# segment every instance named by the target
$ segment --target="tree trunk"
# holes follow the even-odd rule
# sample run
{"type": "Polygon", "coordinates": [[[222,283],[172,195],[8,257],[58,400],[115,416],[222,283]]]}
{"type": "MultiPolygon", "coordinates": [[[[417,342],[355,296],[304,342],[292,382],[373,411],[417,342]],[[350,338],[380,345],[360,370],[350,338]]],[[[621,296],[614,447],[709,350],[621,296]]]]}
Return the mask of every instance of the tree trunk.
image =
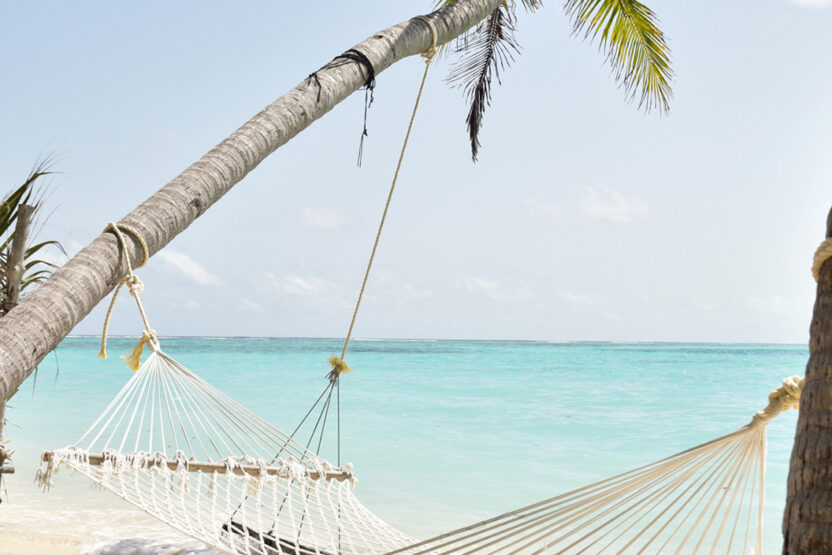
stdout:
{"type": "MultiPolygon", "coordinates": [[[[787,500],[783,523],[784,544],[782,553],[799,554],[832,554],[832,261],[827,261],[821,268],[818,284],[809,341],[810,357],[806,368],[805,383],[801,397],[796,435],[790,465],[787,500]]],[[[827,238],[832,237],[832,210],[827,219],[827,238]]]]}
{"type": "MultiPolygon", "coordinates": [[[[271,153],[304,129],[365,83],[369,75],[362,64],[340,58],[317,71],[317,78],[308,78],[262,111],[121,220],[139,232],[147,243],[151,255],[162,248],[196,219],[271,153]]],[[[65,265],[0,321],[0,398],[4,398],[23,382],[37,365],[101,299],[105,297],[126,273],[115,236],[111,233],[103,233],[65,265]]],[[[354,47],[368,58],[377,74],[399,60],[428,50],[432,43],[431,31],[423,21],[411,20],[380,31],[354,47]]],[[[428,16],[437,31],[439,44],[453,39],[493,12],[502,0],[460,0],[428,16]]],[[[142,256],[139,246],[128,233],[131,260],[138,263],[142,256]]]]}
{"type": "MultiPolygon", "coordinates": [[[[3,315],[7,313],[18,304],[22,283],[25,273],[25,256],[29,227],[35,210],[34,206],[22,204],[17,207],[16,224],[6,268],[6,288],[2,310],[3,315]]],[[[7,396],[0,396],[0,475],[14,473],[14,466],[5,463],[10,459],[3,442],[7,396]]]]}

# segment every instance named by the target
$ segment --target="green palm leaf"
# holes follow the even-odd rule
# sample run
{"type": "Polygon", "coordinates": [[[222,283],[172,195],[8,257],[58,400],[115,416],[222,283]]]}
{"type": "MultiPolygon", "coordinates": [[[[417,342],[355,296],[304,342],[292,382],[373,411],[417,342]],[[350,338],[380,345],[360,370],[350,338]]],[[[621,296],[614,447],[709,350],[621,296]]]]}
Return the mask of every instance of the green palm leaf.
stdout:
{"type": "Polygon", "coordinates": [[[492,15],[467,36],[462,38],[457,48],[460,55],[459,60],[452,65],[448,80],[451,85],[462,88],[470,103],[470,107],[466,120],[472,152],[472,159],[476,162],[480,146],[479,135],[485,110],[491,103],[491,85],[493,77],[500,83],[500,73],[514,60],[514,55],[519,53],[519,47],[514,37],[515,28],[513,14],[505,4],[494,11],[492,15]]]}
{"type": "MultiPolygon", "coordinates": [[[[35,214],[40,209],[44,189],[38,183],[40,179],[52,173],[48,170],[52,158],[47,158],[35,166],[23,184],[10,192],[0,203],[0,316],[2,316],[2,311],[8,286],[7,282],[9,257],[13,240],[15,227],[21,205],[28,204],[35,207],[35,214]]],[[[64,249],[58,241],[43,241],[27,247],[24,254],[24,275],[21,279],[21,291],[29,287],[43,282],[51,273],[56,266],[48,261],[33,257],[45,247],[56,247],[65,254],[64,249]]]]}
{"type": "Polygon", "coordinates": [[[572,21],[575,34],[582,33],[585,38],[599,37],[599,45],[606,55],[616,79],[624,88],[629,100],[639,96],[639,106],[649,111],[656,109],[664,113],[669,111],[669,101],[672,94],[670,84],[674,75],[670,65],[670,51],[663,34],[658,27],[656,15],[646,6],[636,0],[566,0],[564,10],[572,21]]]}
{"type": "MultiPolygon", "coordinates": [[[[628,100],[639,97],[639,107],[649,111],[656,109],[663,113],[668,112],[673,74],[670,63],[670,50],[651,10],[636,0],[565,0],[564,9],[572,21],[575,35],[581,33],[587,38],[599,37],[600,47],[606,54],[616,80],[625,90],[628,100]]],[[[542,0],[505,0],[487,20],[458,40],[456,50],[461,59],[452,67],[448,82],[463,89],[471,106],[466,120],[472,151],[472,159],[476,161],[480,146],[479,135],[485,110],[491,104],[491,81],[494,76],[500,83],[500,74],[520,51],[514,36],[515,24],[514,8],[519,2],[531,13],[542,7],[542,0]]],[[[457,0],[438,0],[437,7],[452,4],[457,0]]]]}

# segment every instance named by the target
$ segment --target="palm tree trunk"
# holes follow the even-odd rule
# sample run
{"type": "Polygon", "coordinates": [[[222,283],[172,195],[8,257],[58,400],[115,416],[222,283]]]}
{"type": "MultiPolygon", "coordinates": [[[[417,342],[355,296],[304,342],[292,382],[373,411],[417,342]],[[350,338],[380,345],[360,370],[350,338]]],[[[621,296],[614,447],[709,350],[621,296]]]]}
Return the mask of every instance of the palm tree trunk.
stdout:
{"type": "MultiPolygon", "coordinates": [[[[367,71],[360,63],[338,61],[318,70],[316,79],[308,78],[262,111],[121,220],[138,231],[153,255],[186,228],[271,153],[284,144],[364,84],[368,77],[367,71]]],[[[112,233],[104,233],[86,247],[0,321],[0,399],[16,389],[37,365],[101,299],[105,297],[125,274],[116,239],[112,233]]],[[[377,74],[399,60],[428,50],[432,42],[431,30],[423,21],[411,20],[380,31],[354,47],[368,58],[377,74]]],[[[460,0],[428,16],[437,30],[439,44],[453,39],[493,12],[502,0],[460,0]]],[[[131,239],[130,259],[138,263],[141,258],[140,246],[131,239]]]]}
{"type": "MultiPolygon", "coordinates": [[[[810,357],[806,368],[805,383],[801,397],[796,435],[790,465],[787,500],[783,523],[784,544],[782,553],[799,554],[832,554],[832,261],[827,261],[822,267],[818,281],[815,306],[810,331],[810,357]]],[[[827,219],[827,238],[832,237],[832,210],[827,219]]]]}

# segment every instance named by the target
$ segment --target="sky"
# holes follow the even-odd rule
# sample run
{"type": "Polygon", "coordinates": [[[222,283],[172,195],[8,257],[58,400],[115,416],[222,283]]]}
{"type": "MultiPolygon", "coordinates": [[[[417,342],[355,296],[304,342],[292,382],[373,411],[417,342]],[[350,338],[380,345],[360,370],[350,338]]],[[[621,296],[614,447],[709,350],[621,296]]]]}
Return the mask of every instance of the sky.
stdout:
{"type": "MultiPolygon", "coordinates": [[[[355,332],[357,337],[622,341],[807,342],[815,288],[810,272],[811,254],[824,237],[826,214],[832,204],[832,64],[832,0],[741,0],[734,2],[649,0],[669,41],[676,76],[670,116],[640,112],[615,83],[597,46],[573,36],[559,3],[549,1],[537,14],[519,13],[517,38],[523,50],[493,90],[493,104],[485,116],[479,162],[471,162],[465,123],[464,95],[445,82],[450,59],[433,65],[355,332]]],[[[323,64],[376,31],[431,10],[430,0],[334,2],[14,2],[0,0],[0,184],[8,191],[21,183],[37,159],[53,154],[53,170],[38,239],[59,239],[71,256],[247,120],[323,64]]],[[[151,324],[160,335],[343,337],[349,322],[423,67],[417,56],[398,63],[378,76],[361,168],[355,167],[365,94],[357,92],[270,157],[139,271],[151,324]]],[[[114,334],[137,334],[142,325],[127,297],[119,300],[111,327],[114,334]]],[[[106,300],[72,331],[76,334],[100,334],[106,300]]],[[[61,264],[66,258],[54,251],[48,257],[61,264]]]]}

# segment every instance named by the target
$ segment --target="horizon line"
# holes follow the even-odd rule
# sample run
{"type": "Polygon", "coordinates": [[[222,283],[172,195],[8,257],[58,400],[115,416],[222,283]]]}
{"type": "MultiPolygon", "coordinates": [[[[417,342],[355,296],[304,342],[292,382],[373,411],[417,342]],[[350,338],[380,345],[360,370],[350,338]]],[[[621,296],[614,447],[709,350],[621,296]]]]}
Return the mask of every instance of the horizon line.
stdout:
{"type": "MultiPolygon", "coordinates": [[[[808,341],[804,343],[775,341],[777,342],[747,341],[702,341],[680,340],[613,340],[547,339],[503,339],[481,338],[432,338],[378,337],[376,338],[352,338],[351,341],[385,341],[436,342],[442,341],[453,342],[512,342],[568,344],[669,344],[710,345],[773,345],[808,346],[808,341]]],[[[160,335],[159,338],[176,339],[272,339],[295,340],[322,340],[343,341],[344,337],[306,336],[273,336],[219,335],[160,335]]],[[[64,338],[92,338],[101,339],[99,334],[69,334],[64,338]]],[[[108,338],[137,338],[135,334],[108,334],[108,338]]]]}

